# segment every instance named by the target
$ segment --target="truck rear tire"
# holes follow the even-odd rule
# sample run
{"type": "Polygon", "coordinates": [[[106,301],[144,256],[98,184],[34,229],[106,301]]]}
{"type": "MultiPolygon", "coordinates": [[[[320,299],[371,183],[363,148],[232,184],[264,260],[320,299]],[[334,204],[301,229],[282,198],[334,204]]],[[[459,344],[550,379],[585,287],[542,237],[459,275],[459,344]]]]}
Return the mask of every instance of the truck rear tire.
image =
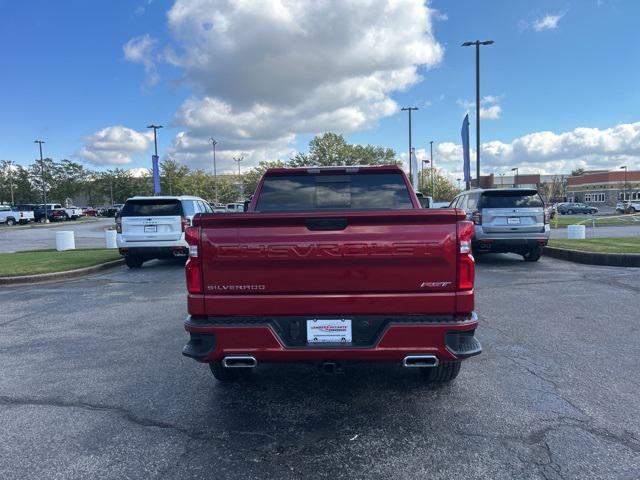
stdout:
{"type": "Polygon", "coordinates": [[[209,363],[209,367],[215,379],[221,382],[232,382],[240,378],[240,371],[245,369],[233,369],[227,368],[223,366],[221,361],[209,363]]]}
{"type": "Polygon", "coordinates": [[[538,247],[534,248],[531,250],[523,254],[523,257],[526,262],[536,262],[541,258],[542,254],[542,248],[538,246],[538,247]]]}
{"type": "Polygon", "coordinates": [[[125,262],[128,268],[132,269],[135,268],[141,268],[143,264],[144,260],[143,257],[135,255],[126,255],[125,258],[125,262]]]}
{"type": "Polygon", "coordinates": [[[425,368],[421,368],[420,371],[423,380],[432,383],[445,383],[454,380],[459,374],[461,366],[461,362],[441,362],[437,367],[425,368]]]}

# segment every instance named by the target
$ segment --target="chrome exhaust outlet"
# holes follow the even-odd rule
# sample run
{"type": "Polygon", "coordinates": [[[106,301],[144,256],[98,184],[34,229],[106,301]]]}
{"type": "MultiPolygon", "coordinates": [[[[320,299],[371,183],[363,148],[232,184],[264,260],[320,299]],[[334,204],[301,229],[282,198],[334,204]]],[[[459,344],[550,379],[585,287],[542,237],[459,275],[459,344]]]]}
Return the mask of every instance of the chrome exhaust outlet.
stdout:
{"type": "Polygon", "coordinates": [[[257,365],[257,360],[252,356],[228,356],[223,358],[222,363],[224,367],[229,368],[255,368],[257,365]]]}
{"type": "Polygon", "coordinates": [[[404,367],[417,367],[421,368],[430,367],[434,367],[438,366],[439,362],[438,358],[434,355],[412,355],[404,358],[402,363],[404,367]]]}

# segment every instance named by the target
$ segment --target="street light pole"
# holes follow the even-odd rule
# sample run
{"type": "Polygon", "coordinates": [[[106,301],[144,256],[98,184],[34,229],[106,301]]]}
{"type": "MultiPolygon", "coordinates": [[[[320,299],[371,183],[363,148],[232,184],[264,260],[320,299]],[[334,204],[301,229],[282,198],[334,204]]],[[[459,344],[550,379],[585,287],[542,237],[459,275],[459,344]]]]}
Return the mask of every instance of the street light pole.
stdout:
{"type": "Polygon", "coordinates": [[[432,195],[435,199],[435,177],[433,157],[433,141],[430,141],[430,153],[431,173],[432,194],[432,195]]]}
{"type": "Polygon", "coordinates": [[[458,190],[461,190],[461,178],[457,178],[458,186],[458,190]]]}
{"type": "Polygon", "coordinates": [[[625,165],[626,166],[621,166],[620,169],[624,169],[624,186],[623,203],[623,207],[626,200],[627,194],[627,166],[625,165]]]}
{"type": "Polygon", "coordinates": [[[495,42],[492,40],[481,41],[477,40],[473,42],[465,42],[461,45],[464,47],[475,45],[476,49],[476,165],[477,187],[480,188],[480,45],[490,45],[495,42]]]}
{"type": "Polygon", "coordinates": [[[422,170],[423,174],[421,175],[423,182],[421,183],[423,183],[421,191],[424,193],[424,166],[425,164],[429,165],[430,164],[430,160],[422,160],[422,170]]]}
{"type": "Polygon", "coordinates": [[[213,161],[214,183],[214,200],[216,204],[218,203],[218,199],[217,178],[216,155],[216,146],[218,143],[216,140],[211,137],[209,140],[211,142],[213,151],[213,161]]]}
{"type": "Polygon", "coordinates": [[[241,201],[243,196],[243,191],[241,177],[241,173],[240,164],[244,159],[244,155],[240,155],[239,157],[233,157],[233,160],[237,163],[238,169],[238,181],[240,197],[241,201]]]}
{"type": "Polygon", "coordinates": [[[44,223],[49,223],[48,215],[47,210],[47,200],[46,195],[45,176],[44,174],[45,170],[42,149],[42,144],[46,142],[40,140],[36,140],[33,142],[39,144],[40,161],[41,171],[41,177],[43,194],[44,212],[44,223]]]}
{"type": "Polygon", "coordinates": [[[146,127],[153,130],[154,132],[154,150],[156,158],[158,156],[157,143],[157,130],[163,128],[163,126],[161,125],[156,125],[152,124],[146,127]]]}
{"type": "Polygon", "coordinates": [[[11,205],[13,206],[15,202],[14,203],[13,177],[12,172],[13,162],[11,161],[7,161],[8,173],[10,191],[11,201],[11,205]]]}
{"type": "Polygon", "coordinates": [[[515,187],[519,185],[519,168],[517,167],[513,168],[512,167],[511,171],[515,171],[516,172],[514,180],[514,187],[515,187]]]}
{"type": "Polygon", "coordinates": [[[412,111],[418,110],[418,107],[402,107],[400,111],[408,111],[409,123],[409,163],[410,177],[411,181],[413,180],[412,163],[412,156],[411,158],[412,152],[412,111]]]}

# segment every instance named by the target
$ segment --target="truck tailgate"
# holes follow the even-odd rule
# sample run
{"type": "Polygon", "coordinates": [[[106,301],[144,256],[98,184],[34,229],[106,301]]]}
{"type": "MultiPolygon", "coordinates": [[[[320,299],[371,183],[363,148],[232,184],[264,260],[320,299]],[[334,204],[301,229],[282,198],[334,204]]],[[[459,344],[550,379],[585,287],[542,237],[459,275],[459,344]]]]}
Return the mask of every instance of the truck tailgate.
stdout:
{"type": "MultiPolygon", "coordinates": [[[[206,310],[214,305],[206,300],[245,298],[254,303],[260,299],[302,296],[328,300],[336,295],[350,295],[356,302],[358,296],[378,295],[423,296],[440,292],[454,294],[456,285],[457,221],[463,219],[463,215],[453,210],[416,210],[407,211],[342,212],[314,214],[252,214],[199,217],[194,224],[201,226],[201,252],[206,310]]],[[[323,311],[331,311],[330,305],[324,305],[323,311]]],[[[395,307],[402,301],[398,297],[395,307]]]]}

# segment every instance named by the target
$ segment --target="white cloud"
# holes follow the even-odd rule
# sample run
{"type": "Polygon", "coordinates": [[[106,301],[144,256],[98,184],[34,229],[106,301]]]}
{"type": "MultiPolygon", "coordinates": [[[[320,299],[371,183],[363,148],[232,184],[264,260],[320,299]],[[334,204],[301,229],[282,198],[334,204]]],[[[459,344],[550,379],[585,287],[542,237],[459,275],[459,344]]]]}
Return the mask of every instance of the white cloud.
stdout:
{"type": "MultiPolygon", "coordinates": [[[[502,107],[499,105],[500,97],[488,95],[481,98],[480,115],[481,119],[492,120],[499,120],[502,112],[502,107]]],[[[468,113],[475,113],[475,102],[470,102],[472,101],[458,99],[456,102],[460,107],[468,113]]]]}
{"type": "MultiPolygon", "coordinates": [[[[512,167],[519,167],[521,173],[566,173],[576,168],[597,169],[615,169],[625,163],[629,168],[640,169],[640,122],[628,124],[621,124],[607,129],[589,128],[577,128],[569,132],[555,133],[550,131],[536,132],[519,137],[508,143],[496,140],[483,143],[481,147],[481,164],[483,174],[492,173],[508,173],[512,167]]],[[[434,159],[436,167],[445,168],[455,176],[461,176],[462,166],[462,146],[458,143],[446,142],[434,146],[434,159]]],[[[475,149],[471,155],[473,163],[475,156],[475,149]]]]}
{"type": "Polygon", "coordinates": [[[173,154],[177,158],[184,153],[190,153],[189,161],[198,161],[197,152],[183,148],[213,136],[220,141],[220,150],[283,151],[289,149],[297,134],[311,134],[327,131],[349,132],[375,126],[378,120],[397,112],[399,107],[389,94],[407,89],[421,80],[417,68],[435,66],[442,60],[443,48],[432,35],[432,22],[436,13],[421,0],[376,0],[346,2],[279,0],[240,0],[233,2],[210,0],[177,0],[168,14],[169,26],[178,46],[165,51],[165,59],[184,70],[184,79],[193,86],[195,95],[184,103],[176,113],[175,123],[186,130],[175,140],[173,154]]]}
{"type": "Polygon", "coordinates": [[[535,20],[528,25],[530,28],[537,32],[548,30],[553,30],[558,28],[560,20],[566,15],[567,11],[563,11],[556,14],[548,14],[535,20]]]}
{"type": "Polygon", "coordinates": [[[120,125],[107,127],[86,138],[87,143],[78,151],[76,155],[89,162],[95,165],[102,166],[120,166],[129,164],[133,162],[133,156],[145,151],[150,147],[152,140],[152,135],[146,132],[142,133],[126,127],[120,125]]]}
{"type": "Polygon", "coordinates": [[[153,86],[157,84],[159,79],[155,62],[153,58],[153,52],[158,40],[147,34],[130,39],[123,47],[123,50],[125,59],[133,63],[139,63],[143,65],[145,69],[146,79],[147,86],[153,86]]]}

